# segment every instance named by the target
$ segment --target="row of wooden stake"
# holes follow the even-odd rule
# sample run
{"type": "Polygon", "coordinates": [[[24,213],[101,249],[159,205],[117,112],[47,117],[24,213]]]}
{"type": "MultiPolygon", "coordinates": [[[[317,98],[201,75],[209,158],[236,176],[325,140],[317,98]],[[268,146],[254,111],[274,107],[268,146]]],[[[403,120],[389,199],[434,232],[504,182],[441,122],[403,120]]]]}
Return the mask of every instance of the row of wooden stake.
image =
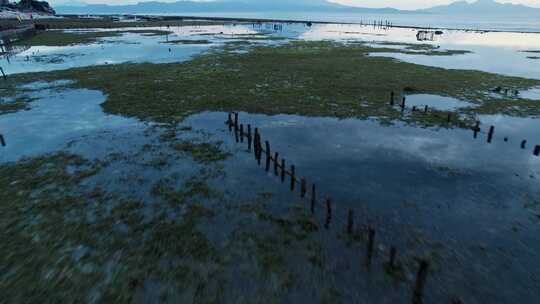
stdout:
{"type": "MultiPolygon", "coordinates": [[[[247,141],[248,151],[253,151],[255,159],[260,166],[262,163],[262,153],[266,154],[265,163],[265,171],[269,173],[272,168],[275,176],[280,177],[282,183],[286,182],[286,176],[290,176],[290,189],[293,193],[299,183],[301,198],[307,198],[310,202],[310,211],[313,216],[316,210],[317,200],[316,185],[312,183],[310,192],[308,195],[306,177],[296,177],[296,169],[294,165],[290,165],[290,169],[287,170],[285,158],[280,158],[278,151],[272,154],[269,141],[264,141],[264,147],[263,147],[261,135],[258,128],[252,129],[250,124],[245,125],[239,123],[239,117],[238,113],[229,113],[226,123],[230,132],[234,132],[235,140],[238,144],[247,141]],[[271,164],[273,161],[273,169],[271,164]]],[[[421,301],[429,267],[429,263],[421,259],[415,282],[413,293],[413,303],[420,303],[421,301]]],[[[370,266],[375,246],[375,229],[368,227],[367,232],[368,241],[367,248],[367,256],[366,263],[370,266]]],[[[325,229],[329,229],[333,218],[332,213],[332,201],[329,197],[325,197],[324,204],[326,211],[324,225],[325,229]]],[[[388,265],[390,271],[395,271],[398,267],[396,261],[397,255],[397,251],[396,247],[391,247],[389,256],[388,265]]],[[[354,211],[349,208],[347,216],[346,227],[347,234],[353,235],[354,231],[354,211]]]]}
{"type": "MultiPolygon", "coordinates": [[[[495,130],[495,126],[490,126],[488,133],[483,134],[487,134],[487,143],[492,143],[493,138],[495,130]]],[[[483,133],[481,129],[479,120],[472,129],[473,131],[473,136],[475,139],[478,137],[478,133],[483,133]]],[[[428,113],[429,108],[426,104],[423,109],[420,107],[412,106],[412,112],[420,111],[424,113],[428,113]]],[[[403,113],[406,106],[406,97],[403,97],[399,105],[403,113]]],[[[536,145],[533,150],[533,155],[540,156],[540,145],[536,145]]],[[[393,106],[395,105],[395,96],[394,92],[391,92],[390,97],[390,105],[393,106]]],[[[522,140],[520,144],[521,149],[526,149],[527,140],[522,140]]],[[[452,113],[448,112],[447,115],[447,122],[451,124],[452,118],[452,113]]],[[[504,137],[504,141],[508,143],[508,137],[504,137]]]]}

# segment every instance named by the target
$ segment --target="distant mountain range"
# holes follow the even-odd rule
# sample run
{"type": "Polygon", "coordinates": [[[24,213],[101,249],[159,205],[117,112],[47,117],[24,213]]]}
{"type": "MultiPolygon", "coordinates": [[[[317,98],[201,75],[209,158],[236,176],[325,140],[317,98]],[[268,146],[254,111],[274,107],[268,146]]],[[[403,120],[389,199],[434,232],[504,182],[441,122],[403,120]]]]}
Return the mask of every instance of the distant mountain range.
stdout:
{"type": "Polygon", "coordinates": [[[530,7],[523,5],[507,4],[500,3],[493,0],[477,0],[476,2],[470,3],[466,1],[458,1],[447,5],[437,6],[427,9],[416,11],[423,13],[449,14],[470,15],[531,15],[536,14],[540,19],[540,9],[530,7]]]}
{"type": "Polygon", "coordinates": [[[478,0],[472,3],[465,1],[458,1],[451,4],[413,11],[405,11],[392,8],[371,8],[353,7],[331,3],[325,0],[236,0],[194,1],[180,1],[169,3],[154,1],[128,5],[86,5],[79,0],[75,0],[56,7],[58,14],[160,14],[164,13],[173,14],[237,12],[292,11],[327,12],[387,14],[398,13],[444,14],[467,15],[503,15],[518,16],[525,15],[529,16],[540,15],[540,8],[533,8],[522,5],[504,4],[491,0],[478,0]]]}
{"type": "Polygon", "coordinates": [[[98,14],[119,14],[123,13],[128,14],[142,14],[146,13],[151,14],[165,13],[174,14],[205,12],[207,13],[224,12],[249,12],[282,11],[353,12],[376,13],[401,13],[400,9],[386,8],[374,9],[353,7],[331,3],[324,0],[297,0],[293,1],[287,0],[226,0],[204,1],[187,1],[167,2],[169,3],[154,1],[144,2],[128,5],[105,5],[97,4],[81,5],[80,1],[67,2],[62,5],[55,7],[59,14],[79,14],[83,13],[98,14]]]}

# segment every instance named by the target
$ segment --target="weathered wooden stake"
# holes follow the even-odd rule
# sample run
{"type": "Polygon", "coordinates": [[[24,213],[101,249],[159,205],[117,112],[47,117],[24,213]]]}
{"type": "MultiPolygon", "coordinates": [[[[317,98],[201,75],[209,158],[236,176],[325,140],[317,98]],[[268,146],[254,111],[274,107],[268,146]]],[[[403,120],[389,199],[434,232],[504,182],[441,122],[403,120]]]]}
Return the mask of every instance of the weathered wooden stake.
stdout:
{"type": "Polygon", "coordinates": [[[536,145],[533,153],[535,156],[539,156],[540,154],[540,145],[536,145]]]}
{"type": "Polygon", "coordinates": [[[249,123],[247,126],[247,131],[248,147],[248,151],[251,151],[252,141],[251,126],[249,123]]]}
{"type": "Polygon", "coordinates": [[[352,234],[353,232],[354,226],[353,219],[354,215],[354,211],[351,209],[349,209],[348,214],[347,231],[348,234],[352,234]]]}
{"type": "Polygon", "coordinates": [[[278,167],[279,169],[279,153],[277,152],[275,152],[274,159],[274,171],[276,176],[279,176],[278,167]]]}
{"type": "Polygon", "coordinates": [[[404,111],[406,101],[406,97],[403,97],[401,107],[402,111],[404,111]]]}
{"type": "Polygon", "coordinates": [[[262,149],[261,137],[260,134],[258,134],[257,139],[257,145],[256,143],[257,149],[256,147],[257,153],[257,159],[258,165],[261,165],[262,149]]]}
{"type": "Polygon", "coordinates": [[[285,159],[282,159],[281,164],[281,178],[282,184],[285,180],[285,176],[286,170],[285,163],[285,159]]]}
{"type": "Polygon", "coordinates": [[[420,267],[417,274],[414,292],[414,303],[421,303],[421,299],[423,294],[424,287],[427,276],[429,265],[428,261],[422,260],[420,263],[420,267]]]}
{"type": "Polygon", "coordinates": [[[373,228],[369,228],[368,231],[368,238],[367,257],[367,261],[368,265],[371,264],[371,260],[373,255],[374,241],[375,235],[375,231],[373,228]]]}
{"type": "Polygon", "coordinates": [[[291,165],[291,179],[290,188],[293,193],[294,191],[296,181],[295,174],[295,166],[293,165],[291,165]]]}
{"type": "Polygon", "coordinates": [[[311,213],[314,214],[315,212],[316,195],[316,190],[315,184],[312,185],[311,202],[311,213]]]}
{"type": "Polygon", "coordinates": [[[4,72],[3,68],[1,67],[0,66],[0,71],[2,75],[4,80],[7,81],[7,77],[5,73],[4,72]]]}
{"type": "Polygon", "coordinates": [[[525,149],[526,147],[527,140],[523,140],[521,143],[521,149],[525,149]]]}
{"type": "Polygon", "coordinates": [[[427,113],[428,111],[428,105],[426,105],[424,109],[424,113],[427,113]]]}
{"type": "Polygon", "coordinates": [[[268,172],[270,168],[271,157],[271,153],[269,141],[265,141],[266,151],[266,172],[268,172]]]}
{"type": "Polygon", "coordinates": [[[244,125],[242,124],[240,124],[240,142],[242,142],[243,144],[244,140],[244,125]]]}
{"type": "Polygon", "coordinates": [[[451,121],[452,114],[450,113],[448,113],[447,118],[447,122],[450,123],[451,121]]]}
{"type": "Polygon", "coordinates": [[[390,101],[390,105],[393,106],[394,106],[394,95],[395,95],[393,91],[391,93],[390,101]]]}
{"type": "Polygon", "coordinates": [[[325,224],[325,228],[328,229],[331,221],[332,215],[331,203],[331,199],[329,198],[327,198],[326,201],[326,207],[327,211],[325,224]]]}
{"type": "Polygon", "coordinates": [[[238,114],[236,111],[234,114],[235,118],[234,119],[234,126],[235,132],[238,131],[238,114]]]}
{"type": "Polygon", "coordinates": [[[416,110],[416,106],[413,106],[412,111],[413,112],[417,111],[416,110]]]}
{"type": "Polygon", "coordinates": [[[255,159],[258,160],[258,147],[257,145],[259,136],[258,129],[259,128],[255,128],[254,133],[253,147],[255,159]]]}
{"type": "Polygon", "coordinates": [[[300,194],[301,192],[301,198],[304,198],[306,194],[307,189],[306,188],[306,181],[304,177],[302,177],[301,180],[301,189],[300,194]]]}
{"type": "Polygon", "coordinates": [[[3,135],[1,133],[0,135],[0,143],[2,147],[5,147],[6,145],[6,143],[3,135]]]}
{"type": "Polygon", "coordinates": [[[240,142],[239,141],[239,138],[238,133],[239,133],[237,128],[234,129],[235,139],[236,143],[240,142]]]}
{"type": "Polygon", "coordinates": [[[487,142],[490,143],[492,142],[492,140],[494,132],[494,126],[491,126],[489,131],[488,133],[488,137],[487,142]]]}
{"type": "Polygon", "coordinates": [[[477,121],[475,126],[473,130],[474,132],[474,138],[477,138],[478,133],[480,130],[480,126],[479,128],[480,122],[481,121],[477,121]]]}

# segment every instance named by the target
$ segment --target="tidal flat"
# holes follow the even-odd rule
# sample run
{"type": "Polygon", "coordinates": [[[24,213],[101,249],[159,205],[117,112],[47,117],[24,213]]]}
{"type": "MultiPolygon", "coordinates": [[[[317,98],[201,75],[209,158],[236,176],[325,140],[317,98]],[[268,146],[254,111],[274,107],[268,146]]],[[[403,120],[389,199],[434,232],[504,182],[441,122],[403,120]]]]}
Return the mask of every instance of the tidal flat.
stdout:
{"type": "Polygon", "coordinates": [[[540,296],[537,253],[540,218],[540,158],[532,152],[540,140],[538,133],[540,104],[535,96],[540,80],[481,69],[448,68],[403,61],[384,54],[420,56],[424,60],[457,60],[489,49],[441,46],[436,42],[411,42],[406,34],[401,42],[394,34],[402,29],[376,29],[366,26],[285,24],[280,31],[273,24],[253,23],[145,24],[143,29],[108,24],[112,30],[94,21],[69,20],[67,25],[55,20],[54,28],[70,28],[43,32],[26,40],[17,41],[10,56],[1,62],[8,76],[0,85],[0,130],[6,145],[0,147],[0,236],[6,241],[0,249],[0,289],[6,302],[150,302],[221,303],[225,302],[408,303],[419,298],[413,294],[421,260],[430,265],[421,297],[425,303],[527,303],[540,296]],[[246,135],[248,123],[279,156],[278,166],[265,167],[265,155],[259,165],[245,135],[236,140],[226,123],[230,113],[237,113],[246,135]],[[37,55],[70,54],[62,63],[25,61],[37,55]],[[307,181],[307,195],[302,198],[301,177],[307,181]],[[316,185],[316,201],[312,203],[312,185],[316,185]],[[489,126],[496,127],[488,143],[489,126]],[[391,251],[398,252],[390,263],[391,251]]]}

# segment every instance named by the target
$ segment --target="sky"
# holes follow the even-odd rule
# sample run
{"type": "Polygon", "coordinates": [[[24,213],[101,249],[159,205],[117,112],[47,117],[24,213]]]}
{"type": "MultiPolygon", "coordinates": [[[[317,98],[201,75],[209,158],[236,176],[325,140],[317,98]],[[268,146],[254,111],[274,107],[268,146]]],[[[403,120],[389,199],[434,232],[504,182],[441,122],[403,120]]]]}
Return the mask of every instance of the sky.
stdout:
{"type": "MultiPolygon", "coordinates": [[[[377,8],[384,7],[392,7],[402,9],[415,9],[431,7],[437,5],[446,4],[456,1],[454,0],[329,0],[332,2],[356,6],[377,8]]],[[[144,1],[146,0],[48,0],[51,5],[59,5],[68,2],[82,2],[96,4],[130,4],[144,1]]],[[[497,0],[498,2],[505,3],[523,4],[534,7],[540,7],[540,0],[497,0]]],[[[179,0],[154,0],[152,1],[170,2],[174,2],[179,0]]],[[[467,0],[471,3],[475,1],[467,0]]],[[[240,0],[243,1],[250,1],[248,0],[240,0]]]]}

